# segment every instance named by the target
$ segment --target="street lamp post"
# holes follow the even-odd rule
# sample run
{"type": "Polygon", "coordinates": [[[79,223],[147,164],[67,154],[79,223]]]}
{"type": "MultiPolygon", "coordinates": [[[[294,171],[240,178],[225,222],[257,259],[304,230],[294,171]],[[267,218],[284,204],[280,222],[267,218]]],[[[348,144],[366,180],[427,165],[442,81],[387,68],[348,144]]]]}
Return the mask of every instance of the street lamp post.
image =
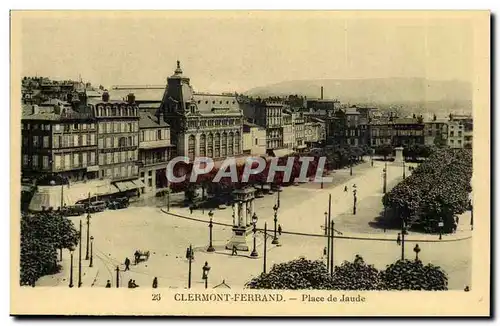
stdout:
{"type": "Polygon", "coordinates": [[[94,238],[92,235],[90,238],[90,262],[89,267],[93,267],[93,242],[94,238]]]}
{"type": "Polygon", "coordinates": [[[442,240],[442,232],[444,225],[444,223],[442,218],[441,216],[438,224],[439,230],[439,240],[442,240]]]}
{"type": "Polygon", "coordinates": [[[328,213],[326,212],[324,213],[325,217],[325,221],[324,225],[325,229],[325,235],[327,235],[328,223],[328,213]]]}
{"type": "Polygon", "coordinates": [[[208,214],[210,219],[209,224],[209,247],[207,248],[207,252],[214,252],[215,250],[214,246],[213,248],[212,238],[213,220],[213,216],[214,214],[212,210],[210,210],[208,214]]]}
{"type": "Polygon", "coordinates": [[[280,192],[282,191],[281,188],[278,188],[277,199],[277,205],[279,209],[280,207],[280,192]]]}
{"type": "Polygon", "coordinates": [[[89,212],[86,217],[87,230],[86,247],[86,253],[85,260],[89,260],[89,248],[90,230],[90,222],[91,216],[89,212]]]}
{"type": "Polygon", "coordinates": [[[190,290],[191,286],[192,262],[193,256],[192,245],[190,245],[187,249],[188,268],[188,287],[190,290]]]}
{"type": "Polygon", "coordinates": [[[78,283],[78,287],[81,287],[82,283],[82,222],[80,219],[79,226],[79,258],[78,256],[79,261],[78,270],[79,268],[78,283]]]}
{"type": "Polygon", "coordinates": [[[383,192],[385,195],[387,188],[387,162],[385,162],[385,166],[383,170],[383,192]]]}
{"type": "Polygon", "coordinates": [[[171,210],[170,209],[170,187],[168,187],[167,190],[167,211],[171,210]]]}
{"type": "Polygon", "coordinates": [[[353,173],[352,158],[352,156],[349,160],[350,166],[350,176],[354,175],[353,174],[353,173]]]}
{"type": "Polygon", "coordinates": [[[74,286],[73,281],[73,252],[74,252],[73,248],[70,248],[70,274],[69,287],[72,288],[74,286]]]}
{"type": "Polygon", "coordinates": [[[266,273],[266,269],[267,253],[267,222],[265,222],[264,229],[264,251],[263,268],[263,272],[266,273]]]}
{"type": "Polygon", "coordinates": [[[278,207],[276,204],[273,208],[274,212],[274,236],[272,242],[272,244],[279,244],[279,241],[277,235],[277,215],[278,207]]]}
{"type": "Polygon", "coordinates": [[[418,255],[421,250],[418,244],[416,244],[413,250],[415,252],[416,256],[415,260],[417,261],[419,260],[418,255]]]}
{"type": "Polygon", "coordinates": [[[205,282],[205,289],[209,288],[208,287],[208,275],[211,268],[208,264],[208,262],[205,262],[204,266],[202,267],[203,273],[202,278],[205,282]]]}
{"type": "Polygon", "coordinates": [[[473,231],[473,209],[472,202],[470,199],[469,203],[471,212],[471,216],[470,221],[471,231],[473,231]]]}
{"type": "Polygon", "coordinates": [[[353,215],[356,215],[356,211],[357,199],[357,191],[355,188],[353,191],[353,215]]]}
{"type": "Polygon", "coordinates": [[[405,238],[406,228],[405,221],[403,217],[401,217],[402,222],[401,233],[401,260],[404,260],[405,252],[404,243],[405,245],[405,238]]]}
{"type": "Polygon", "coordinates": [[[256,234],[257,230],[256,225],[258,218],[256,214],[254,213],[252,217],[253,227],[253,249],[250,256],[255,258],[258,257],[258,253],[256,249],[256,234]]]}

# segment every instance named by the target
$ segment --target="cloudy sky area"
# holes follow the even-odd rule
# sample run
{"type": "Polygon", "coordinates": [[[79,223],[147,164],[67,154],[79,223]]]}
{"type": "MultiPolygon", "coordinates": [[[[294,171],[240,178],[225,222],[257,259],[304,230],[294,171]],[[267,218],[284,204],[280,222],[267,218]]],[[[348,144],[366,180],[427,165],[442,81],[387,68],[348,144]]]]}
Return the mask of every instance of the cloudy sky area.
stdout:
{"type": "Polygon", "coordinates": [[[256,87],[288,80],[405,77],[425,77],[430,79],[471,81],[473,73],[473,32],[470,21],[463,17],[443,17],[427,14],[405,16],[395,13],[388,17],[369,17],[366,13],[348,17],[347,13],[319,12],[269,13],[162,12],[153,14],[141,13],[61,13],[53,14],[33,13],[22,18],[20,40],[23,75],[34,75],[76,79],[81,75],[83,79],[108,87],[117,84],[146,84],[163,85],[175,68],[176,60],[180,60],[185,74],[189,76],[196,90],[213,92],[230,91],[243,91],[256,87]]]}

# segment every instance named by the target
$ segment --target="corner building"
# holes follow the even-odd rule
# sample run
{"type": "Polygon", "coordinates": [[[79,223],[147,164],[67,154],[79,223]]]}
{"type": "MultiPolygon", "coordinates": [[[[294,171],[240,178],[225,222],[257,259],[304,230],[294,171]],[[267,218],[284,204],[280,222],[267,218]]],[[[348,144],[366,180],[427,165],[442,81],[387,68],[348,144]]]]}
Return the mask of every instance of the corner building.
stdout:
{"type": "Polygon", "coordinates": [[[242,155],[243,114],[234,94],[213,94],[195,93],[188,77],[184,76],[178,60],[177,67],[173,75],[167,78],[167,84],[160,109],[164,116],[165,122],[169,124],[171,129],[171,140],[176,149],[176,155],[188,157],[191,162],[196,157],[209,157],[217,161],[230,157],[242,155]]]}

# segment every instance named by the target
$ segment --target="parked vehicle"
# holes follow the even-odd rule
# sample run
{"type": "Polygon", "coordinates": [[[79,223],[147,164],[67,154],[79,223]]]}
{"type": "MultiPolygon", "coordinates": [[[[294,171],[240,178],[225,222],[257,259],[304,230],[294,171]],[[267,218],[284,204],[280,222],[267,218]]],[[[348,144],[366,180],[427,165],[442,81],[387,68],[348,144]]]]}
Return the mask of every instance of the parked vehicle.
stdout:
{"type": "Polygon", "coordinates": [[[108,200],[107,207],[109,209],[114,209],[112,210],[119,209],[123,209],[128,207],[130,203],[129,202],[129,198],[127,197],[122,197],[120,198],[116,198],[109,201],[108,200]]]}
{"type": "Polygon", "coordinates": [[[92,213],[101,212],[105,210],[107,205],[106,204],[104,201],[93,201],[95,202],[91,202],[88,209],[90,213],[92,213]]]}
{"type": "Polygon", "coordinates": [[[63,207],[61,211],[64,216],[79,216],[85,213],[86,211],[85,205],[81,204],[76,204],[72,206],[67,206],[63,207]]]}

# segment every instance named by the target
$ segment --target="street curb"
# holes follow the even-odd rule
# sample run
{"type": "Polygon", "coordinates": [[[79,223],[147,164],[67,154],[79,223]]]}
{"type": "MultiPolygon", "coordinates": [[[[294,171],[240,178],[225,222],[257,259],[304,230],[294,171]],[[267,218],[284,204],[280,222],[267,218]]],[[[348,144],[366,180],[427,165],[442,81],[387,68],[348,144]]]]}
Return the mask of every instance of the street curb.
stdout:
{"type": "MultiPolygon", "coordinates": [[[[397,241],[393,238],[385,238],[366,236],[365,237],[359,236],[351,236],[337,235],[333,238],[337,239],[346,240],[376,241],[387,241],[392,242],[397,241]]],[[[467,240],[472,238],[472,235],[462,237],[458,237],[451,239],[409,239],[405,237],[405,242],[426,242],[430,243],[435,242],[454,242],[467,240]]],[[[179,214],[168,212],[161,208],[160,210],[165,214],[181,218],[198,222],[209,223],[208,221],[201,219],[190,217],[184,216],[179,214]]],[[[296,232],[284,231],[281,233],[284,234],[295,235],[300,236],[319,237],[326,238],[327,236],[323,234],[317,234],[296,232]]],[[[232,225],[224,223],[216,222],[211,222],[215,225],[218,225],[232,227],[232,225]]],[[[263,231],[263,229],[257,228],[258,231],[263,231]]]]}

